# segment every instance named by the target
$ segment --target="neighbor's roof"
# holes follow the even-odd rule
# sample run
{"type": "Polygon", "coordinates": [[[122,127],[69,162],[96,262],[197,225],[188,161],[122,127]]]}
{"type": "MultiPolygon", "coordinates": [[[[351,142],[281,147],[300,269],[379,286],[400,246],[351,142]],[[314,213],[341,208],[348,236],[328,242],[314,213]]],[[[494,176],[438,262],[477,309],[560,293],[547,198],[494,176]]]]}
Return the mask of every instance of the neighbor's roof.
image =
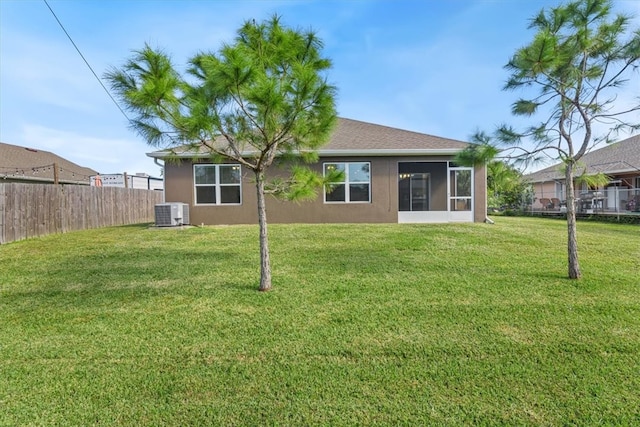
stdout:
{"type": "MultiPolygon", "coordinates": [[[[640,134],[618,142],[610,144],[605,147],[593,151],[586,154],[580,159],[579,163],[586,168],[586,174],[593,174],[599,173],[610,174],[617,174],[636,171],[640,174],[640,134]]],[[[564,174],[561,170],[560,163],[525,176],[524,178],[531,182],[543,182],[564,179],[564,174]]]]}
{"type": "Polygon", "coordinates": [[[8,144],[0,143],[0,182],[4,179],[39,182],[54,182],[53,167],[55,163],[59,169],[58,179],[60,183],[85,184],[89,184],[91,175],[96,175],[97,172],[92,169],[80,166],[55,154],[48,151],[8,144]]]}
{"type": "MultiPolygon", "coordinates": [[[[350,119],[339,118],[329,142],[318,151],[320,156],[394,156],[405,155],[454,154],[468,146],[468,143],[456,140],[369,123],[350,119]]],[[[179,147],[172,150],[174,155],[181,157],[190,157],[207,156],[206,152],[196,153],[192,150],[183,150],[179,147]]],[[[151,157],[162,158],[169,156],[169,150],[162,150],[146,154],[151,157]]],[[[251,153],[242,153],[248,155],[251,153]]]]}

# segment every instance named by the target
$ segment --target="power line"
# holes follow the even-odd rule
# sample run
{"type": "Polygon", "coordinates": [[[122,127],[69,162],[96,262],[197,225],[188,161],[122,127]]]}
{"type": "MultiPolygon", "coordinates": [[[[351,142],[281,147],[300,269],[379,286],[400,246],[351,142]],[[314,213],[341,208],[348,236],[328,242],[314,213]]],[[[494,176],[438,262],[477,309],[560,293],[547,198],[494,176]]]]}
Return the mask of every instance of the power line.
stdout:
{"type": "Polygon", "coordinates": [[[46,5],[58,23],[61,28],[68,38],[78,53],[99,83],[109,97],[127,120],[129,123],[131,120],[112,95],[95,72],[72,38],[67,31],[51,7],[47,1],[48,0],[42,0],[46,5]]]}
{"type": "MultiPolygon", "coordinates": [[[[80,50],[55,13],[49,4],[47,0],[42,0],[46,5],[58,23],[61,28],[85,63],[110,99],[111,99],[118,109],[130,124],[133,122],[122,108],[117,101],[103,83],[85,57],[80,50]]],[[[177,144],[177,141],[170,134],[165,132],[164,134],[175,144],[177,144]]]]}

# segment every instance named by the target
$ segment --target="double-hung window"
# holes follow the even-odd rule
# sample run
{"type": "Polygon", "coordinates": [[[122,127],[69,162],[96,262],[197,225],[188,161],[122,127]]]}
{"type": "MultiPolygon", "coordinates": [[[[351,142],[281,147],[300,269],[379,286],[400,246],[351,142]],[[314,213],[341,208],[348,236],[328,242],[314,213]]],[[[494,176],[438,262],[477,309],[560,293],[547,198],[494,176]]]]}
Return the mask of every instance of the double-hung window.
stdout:
{"type": "Polygon", "coordinates": [[[331,184],[331,191],[325,191],[325,202],[330,203],[369,203],[371,200],[371,183],[370,162],[333,162],[331,163],[324,163],[324,174],[326,176],[334,172],[342,172],[343,180],[331,184]]]}
{"type": "Polygon", "coordinates": [[[236,205],[241,204],[241,169],[240,165],[234,164],[196,164],[194,166],[195,200],[196,204],[203,205],[236,205]]]}

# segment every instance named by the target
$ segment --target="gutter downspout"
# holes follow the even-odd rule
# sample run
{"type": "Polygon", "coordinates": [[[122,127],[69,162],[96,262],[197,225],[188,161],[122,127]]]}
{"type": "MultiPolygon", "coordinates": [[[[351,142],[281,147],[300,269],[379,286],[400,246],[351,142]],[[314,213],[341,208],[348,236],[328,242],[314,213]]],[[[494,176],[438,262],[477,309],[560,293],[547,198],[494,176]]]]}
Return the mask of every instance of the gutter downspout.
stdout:
{"type": "Polygon", "coordinates": [[[155,164],[160,167],[162,171],[163,183],[163,194],[162,199],[164,203],[166,200],[165,189],[166,191],[166,179],[165,174],[164,163],[160,163],[159,159],[155,157],[154,158],[154,164],[155,164]]]}

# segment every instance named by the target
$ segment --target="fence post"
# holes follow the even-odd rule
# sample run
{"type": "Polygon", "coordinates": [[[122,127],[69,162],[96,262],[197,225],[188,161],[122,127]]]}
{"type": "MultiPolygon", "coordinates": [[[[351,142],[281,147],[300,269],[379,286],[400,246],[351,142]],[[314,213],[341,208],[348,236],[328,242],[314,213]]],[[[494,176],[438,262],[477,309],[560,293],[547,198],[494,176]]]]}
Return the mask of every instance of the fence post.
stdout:
{"type": "Polygon", "coordinates": [[[5,222],[6,200],[6,184],[2,183],[0,186],[0,244],[4,244],[6,240],[5,231],[5,222]]]}
{"type": "Polygon", "coordinates": [[[59,181],[59,175],[58,164],[55,162],[54,161],[53,168],[53,173],[54,185],[58,185],[59,181]]]}

